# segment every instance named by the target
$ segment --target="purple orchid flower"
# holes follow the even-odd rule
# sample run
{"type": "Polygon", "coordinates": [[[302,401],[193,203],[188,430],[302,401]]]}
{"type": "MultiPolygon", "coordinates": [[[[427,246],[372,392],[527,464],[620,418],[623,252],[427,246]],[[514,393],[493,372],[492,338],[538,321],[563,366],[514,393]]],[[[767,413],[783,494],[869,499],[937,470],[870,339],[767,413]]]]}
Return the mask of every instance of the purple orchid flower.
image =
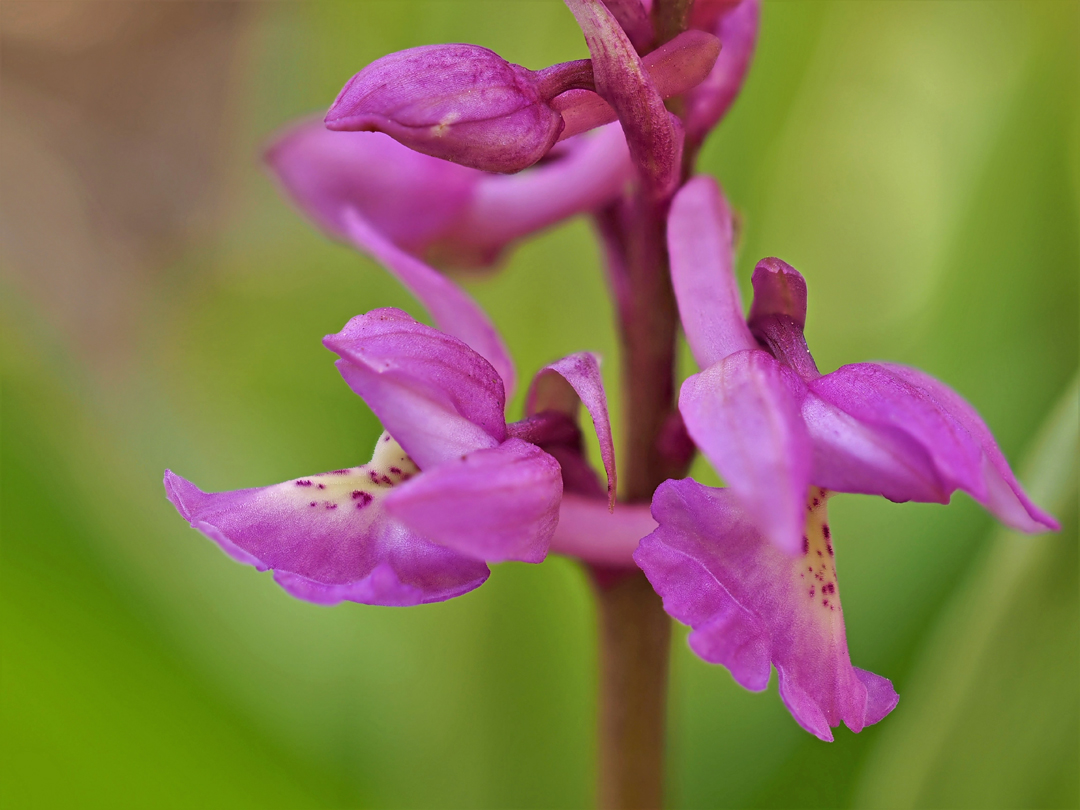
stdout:
{"type": "Polygon", "coordinates": [[[1029,501],[983,421],[969,404],[944,384],[915,369],[884,363],[855,363],[821,376],[805,344],[806,285],[800,273],[778,259],[761,260],[753,272],[754,299],[748,321],[744,321],[732,269],[731,220],[726,201],[712,178],[697,177],[682,189],[671,208],[668,233],[673,282],[687,339],[702,372],[685,380],[678,404],[691,437],[736,493],[766,536],[792,554],[801,550],[806,494],[811,483],[831,491],[882,495],[890,500],[947,503],[953,490],[964,490],[1011,528],[1032,533],[1059,528],[1055,520],[1029,501]]]}
{"type": "MultiPolygon", "coordinates": [[[[323,343],[340,357],[336,365],[349,386],[366,401],[386,427],[368,464],[254,489],[209,494],[168,470],[165,476],[166,493],[183,517],[236,560],[274,573],[275,580],[293,596],[322,605],[345,601],[398,606],[445,600],[465,593],[486,581],[489,561],[542,562],[557,531],[564,479],[558,461],[534,443],[565,432],[565,416],[540,413],[514,426],[504,421],[505,387],[494,367],[462,341],[417,322],[400,310],[382,309],[352,319],[341,332],[327,337],[323,343]]],[[[538,380],[556,374],[589,410],[599,437],[612,501],[616,487],[612,440],[598,364],[592,354],[571,355],[541,371],[538,380]]],[[[558,541],[572,547],[592,542],[574,528],[595,529],[598,513],[608,513],[606,500],[575,498],[558,541]]],[[[627,514],[607,528],[618,533],[627,521],[640,525],[641,515],[627,514]]]]}
{"type": "Polygon", "coordinates": [[[766,688],[771,664],[777,668],[781,696],[799,725],[826,741],[841,720],[856,732],[888,715],[898,700],[890,681],[850,665],[825,500],[834,492],[876,493],[892,500],[947,502],[954,489],[965,490],[1008,525],[1028,532],[1057,528],[1057,522],[1028,500],[981,418],[954,391],[916,370],[890,364],[858,363],[821,376],[803,340],[807,286],[796,270],[774,258],[760,261],[753,276],[755,295],[748,324],[744,319],[732,267],[731,214],[715,180],[698,176],[683,187],[673,201],[668,224],[672,277],[688,342],[702,371],[685,381],[678,404],[691,437],[728,483],[729,489],[711,489],[688,479],[663,483],[653,498],[653,515],[660,526],[643,540],[634,557],[660,595],[669,614],[694,628],[688,641],[700,658],[727,666],[738,683],[753,691],[766,688]]]}

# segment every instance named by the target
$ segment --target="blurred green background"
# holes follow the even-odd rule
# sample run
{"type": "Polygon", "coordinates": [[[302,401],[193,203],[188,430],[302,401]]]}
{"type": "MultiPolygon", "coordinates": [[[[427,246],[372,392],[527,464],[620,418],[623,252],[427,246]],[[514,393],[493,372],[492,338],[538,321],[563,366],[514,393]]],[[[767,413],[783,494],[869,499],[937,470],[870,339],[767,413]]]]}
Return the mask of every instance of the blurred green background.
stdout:
{"type": "MultiPolygon", "coordinates": [[[[370,307],[420,308],[374,264],[321,238],[282,201],[256,162],[261,142],[290,118],[326,108],[347,77],[384,52],[432,42],[474,41],[532,69],[587,54],[570,15],[557,0],[305,3],[4,2],[3,9],[3,451],[1,799],[5,807],[583,807],[593,800],[594,614],[584,576],[569,560],[498,566],[484,588],[446,604],[410,609],[314,606],[290,599],[265,575],[233,563],[186,525],[165,500],[160,479],[167,465],[209,490],[254,486],[365,461],[380,428],[340,379],[319,339],[370,307]]],[[[774,691],[751,695],[689,653],[681,628],[673,639],[669,777],[671,807],[1077,807],[1080,722],[1076,466],[1080,151],[1080,4],[1069,2],[766,2],[758,55],[741,98],[704,152],[701,169],[719,177],[744,220],[740,281],[763,255],[780,255],[807,275],[811,291],[808,339],[822,370],[871,358],[913,363],[946,380],[977,406],[1034,492],[1066,525],[1060,534],[1024,540],[1003,532],[964,495],[947,508],[844,496],[831,501],[853,663],[893,678],[902,702],[882,724],[825,745],[798,729],[774,691]]],[[[524,378],[551,359],[582,348],[602,352],[610,392],[618,385],[617,347],[590,226],[577,220],[521,246],[499,275],[467,284],[503,331],[524,378]]]]}

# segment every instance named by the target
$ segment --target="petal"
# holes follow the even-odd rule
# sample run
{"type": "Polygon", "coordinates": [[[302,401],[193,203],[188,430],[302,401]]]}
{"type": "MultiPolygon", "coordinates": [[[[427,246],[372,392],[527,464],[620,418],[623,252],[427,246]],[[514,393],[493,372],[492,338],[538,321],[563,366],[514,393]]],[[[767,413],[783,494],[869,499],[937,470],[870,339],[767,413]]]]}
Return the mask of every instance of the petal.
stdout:
{"type": "Polygon", "coordinates": [[[357,248],[370,255],[382,264],[412,292],[431,314],[432,318],[441,330],[463,341],[489,362],[498,371],[508,396],[512,394],[515,384],[515,374],[512,360],[501,338],[483,311],[466,293],[440,273],[400,248],[373,227],[352,208],[343,213],[343,222],[349,239],[357,248]]]}
{"type": "Polygon", "coordinates": [[[387,497],[385,506],[388,512],[413,530],[453,550],[477,559],[493,562],[512,560],[537,563],[544,559],[558,520],[562,483],[559,465],[552,457],[527,442],[512,438],[495,448],[480,450],[431,468],[387,497]]]}
{"type": "Polygon", "coordinates": [[[555,410],[576,417],[579,402],[584,404],[591,417],[597,437],[606,474],[609,505],[614,506],[617,482],[614,445],[598,355],[586,352],[567,356],[541,369],[534,378],[527,398],[526,411],[529,416],[548,410],[555,410]]]}
{"type": "Polygon", "coordinates": [[[913,501],[947,503],[948,497],[929,454],[920,443],[901,430],[867,424],[820,398],[812,389],[802,404],[802,412],[813,446],[813,465],[812,480],[818,485],[831,491],[879,495],[895,502],[913,501]]]}
{"type": "Polygon", "coordinates": [[[737,351],[758,348],[746,324],[733,268],[732,222],[730,209],[717,182],[705,174],[694,178],[681,188],[673,200],[668,219],[667,237],[673,284],[685,333],[699,367],[705,368],[737,351]]]}
{"type": "Polygon", "coordinates": [[[343,218],[345,211],[352,208],[392,242],[414,254],[422,254],[431,244],[445,236],[463,214],[483,173],[418,153],[398,143],[385,134],[370,132],[336,132],[326,129],[321,121],[305,120],[286,129],[267,149],[264,158],[286,193],[307,217],[336,240],[350,240],[343,218]]]}
{"type": "Polygon", "coordinates": [[[696,653],[705,660],[728,667],[736,681],[749,689],[760,690],[767,686],[770,662],[777,669],[781,697],[799,725],[824,740],[832,740],[831,728],[843,721],[855,732],[885,716],[896,705],[896,694],[888,680],[851,667],[822,493],[817,489],[808,505],[805,548],[796,558],[781,552],[761,536],[729,490],[707,488],[689,479],[664,482],[653,497],[653,513],[660,527],[643,541],[634,557],[664,601],[665,611],[694,629],[688,640],[696,653]]]}
{"type": "Polygon", "coordinates": [[[597,91],[616,111],[623,126],[631,155],[650,194],[656,199],[665,199],[677,189],[681,169],[682,135],[666,108],[654,82],[649,76],[628,37],[600,0],[564,0],[583,31],[592,59],[593,71],[597,91]]]}
{"type": "Polygon", "coordinates": [[[381,441],[382,451],[371,464],[291,481],[267,487],[209,494],[168,470],[165,475],[166,494],[184,518],[236,560],[263,570],[274,569],[276,580],[293,596],[320,604],[335,604],[343,600],[380,605],[409,605],[450,599],[481,585],[489,574],[483,563],[436,544],[389,516],[384,507],[386,497],[408,474],[408,459],[395,443],[381,441]],[[404,471],[396,475],[391,468],[404,471]]]}
{"type": "Polygon", "coordinates": [[[993,438],[990,431],[973,407],[949,387],[920,371],[899,365],[866,363],[845,366],[815,382],[811,387],[817,394],[866,426],[885,433],[899,432],[921,448],[929,458],[944,497],[958,488],[967,492],[1009,527],[1026,532],[1039,532],[1060,527],[1053,517],[1041,510],[1027,497],[993,438]]]}
{"type": "Polygon", "coordinates": [[[490,364],[461,341],[417,322],[401,310],[381,309],[353,318],[340,333],[325,337],[324,345],[341,357],[336,366],[352,389],[361,396],[395,438],[422,469],[482,448],[494,447],[505,438],[504,393],[501,381],[490,364]]]}
{"type": "Polygon", "coordinates": [[[616,504],[612,511],[604,500],[564,492],[560,508],[559,522],[551,541],[550,551],[575,557],[591,564],[612,567],[630,567],[634,565],[633,555],[641,539],[654,530],[657,525],[647,504],[616,504]]]}
{"type": "MultiPolygon", "coordinates": [[[[756,42],[760,18],[760,0],[743,0],[732,9],[723,14],[708,28],[720,39],[722,46],[721,53],[709,75],[688,97],[686,118],[687,136],[692,143],[700,143],[708,133],[724,116],[739,93],[749,68],[756,42]]],[[[699,1],[695,6],[708,15],[708,5],[718,5],[699,1]]],[[[696,28],[699,21],[693,20],[696,28]]]]}
{"type": "Polygon", "coordinates": [[[510,63],[488,49],[470,44],[424,46],[383,56],[356,74],[344,87],[325,118],[329,129],[383,132],[416,151],[485,171],[514,172],[532,165],[547,153],[564,127],[560,114],[549,107],[532,72],[510,63]]]}
{"type": "Polygon", "coordinates": [[[806,388],[795,374],[762,351],[742,351],[685,380],[678,404],[690,436],[732,489],[763,533],[780,548],[793,554],[800,550],[807,489],[810,481],[812,455],[810,441],[799,408],[806,388]]]}
{"type": "Polygon", "coordinates": [[[476,188],[474,198],[457,228],[446,236],[444,250],[452,255],[471,256],[482,262],[490,261],[507,244],[579,213],[598,209],[619,195],[635,173],[621,128],[614,124],[604,127],[595,133],[566,141],[542,163],[516,175],[483,175],[476,188]]]}

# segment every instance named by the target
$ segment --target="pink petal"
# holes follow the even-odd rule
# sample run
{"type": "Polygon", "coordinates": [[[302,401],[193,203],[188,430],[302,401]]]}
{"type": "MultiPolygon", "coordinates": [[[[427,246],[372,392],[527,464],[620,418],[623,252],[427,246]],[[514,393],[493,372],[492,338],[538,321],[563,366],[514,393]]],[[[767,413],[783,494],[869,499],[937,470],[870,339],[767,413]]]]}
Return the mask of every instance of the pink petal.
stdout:
{"type": "Polygon", "coordinates": [[[341,357],[336,366],[352,389],[361,396],[387,429],[422,469],[476,450],[497,446],[507,435],[504,415],[505,397],[501,380],[488,362],[461,341],[417,322],[401,310],[381,309],[353,318],[340,333],[325,337],[324,344],[341,357]]]}
{"type": "Polygon", "coordinates": [[[336,132],[326,129],[321,121],[305,120],[286,129],[266,150],[265,159],[287,195],[304,214],[335,239],[350,241],[343,219],[345,210],[353,209],[392,242],[418,256],[451,231],[473,198],[475,186],[486,174],[413,151],[379,132],[336,132]]]}
{"type": "Polygon", "coordinates": [[[448,548],[476,559],[492,562],[515,560],[534,563],[543,561],[558,520],[562,483],[559,466],[553,458],[533,445],[512,438],[495,448],[479,450],[429,469],[387,497],[385,505],[387,512],[418,533],[448,548]]]}
{"type": "Polygon", "coordinates": [[[166,494],[184,518],[236,560],[263,570],[274,569],[276,580],[294,596],[320,604],[335,604],[343,600],[382,605],[406,605],[445,600],[479,587],[489,575],[485,564],[436,544],[391,517],[384,508],[386,497],[414,468],[396,445],[402,459],[397,461],[385,452],[369,465],[302,478],[267,487],[209,494],[168,470],[165,475],[166,494]]]}
{"type": "MultiPolygon", "coordinates": [[[[688,95],[686,119],[687,125],[687,136],[691,143],[700,143],[708,133],[724,116],[737,96],[746,77],[755,48],[760,19],[760,0],[743,0],[730,10],[726,10],[707,28],[721,40],[722,50],[708,77],[688,95]]],[[[731,7],[731,3],[709,3],[700,1],[695,5],[707,14],[709,5],[731,7]]],[[[706,20],[693,20],[695,27],[706,20]]]]}
{"type": "Polygon", "coordinates": [[[634,566],[633,555],[641,539],[654,530],[657,525],[647,504],[616,504],[612,511],[604,500],[564,492],[561,503],[559,522],[551,541],[550,551],[576,558],[592,564],[610,567],[630,567],[634,566]]]}
{"type": "Polygon", "coordinates": [[[1060,529],[1058,522],[1030,500],[1017,480],[987,426],[973,407],[949,387],[919,370],[895,364],[860,364],[844,367],[821,379],[837,376],[837,382],[822,385],[847,386],[840,407],[869,424],[897,426],[922,445],[929,454],[948,492],[962,488],[1004,523],[1016,530],[1033,533],[1060,529]]]}
{"type": "Polygon", "coordinates": [[[810,440],[799,409],[806,388],[796,375],[763,351],[741,351],[687,379],[681,390],[679,408],[690,436],[731,488],[763,533],[781,549],[793,554],[800,550],[807,489],[809,485],[812,459],[810,440]]]}
{"type": "Polygon", "coordinates": [[[599,360],[595,354],[584,352],[568,356],[541,369],[534,378],[527,398],[526,411],[530,416],[546,410],[558,410],[576,418],[579,401],[584,404],[590,415],[595,429],[606,474],[609,505],[614,506],[617,482],[613,440],[599,360]]]}
{"type": "Polygon", "coordinates": [[[516,175],[482,175],[473,199],[458,227],[446,235],[444,250],[457,255],[472,255],[483,261],[493,259],[506,244],[555,224],[571,216],[599,208],[618,196],[634,175],[634,170],[621,128],[615,123],[594,133],[566,141],[542,163],[516,175]]]}
{"type": "Polygon", "coordinates": [[[686,479],[664,482],[653,497],[653,512],[660,528],[644,539],[634,557],[662,598],[669,614],[694,628],[689,640],[694,651],[705,660],[727,666],[738,683],[755,691],[766,688],[770,663],[777,668],[781,697],[799,725],[824,740],[832,741],[831,729],[843,722],[856,732],[887,715],[898,699],[889,681],[850,665],[830,534],[827,529],[824,499],[816,490],[817,506],[811,499],[807,515],[805,548],[796,557],[783,553],[761,536],[730,490],[708,488],[686,479]]]}
{"type": "Polygon", "coordinates": [[[353,208],[343,212],[342,220],[349,239],[356,247],[381,263],[411,291],[430,313],[437,326],[446,333],[462,340],[494,366],[502,379],[507,395],[512,395],[515,383],[515,374],[512,360],[501,338],[483,311],[466,293],[440,273],[400,248],[372,226],[353,208]]]}
{"type": "Polygon", "coordinates": [[[667,238],[671,265],[671,275],[685,334],[699,367],[705,368],[737,351],[758,348],[746,324],[733,267],[732,221],[730,209],[716,181],[704,174],[694,178],[681,188],[674,198],[668,218],[667,238]]]}

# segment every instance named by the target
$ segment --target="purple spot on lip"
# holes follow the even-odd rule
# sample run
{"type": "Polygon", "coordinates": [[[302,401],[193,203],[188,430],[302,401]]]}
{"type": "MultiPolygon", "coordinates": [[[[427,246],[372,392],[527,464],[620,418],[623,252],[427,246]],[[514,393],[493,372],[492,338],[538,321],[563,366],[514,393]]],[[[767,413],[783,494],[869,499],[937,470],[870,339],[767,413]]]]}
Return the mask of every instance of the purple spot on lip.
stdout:
{"type": "Polygon", "coordinates": [[[305,480],[297,480],[295,483],[297,486],[308,487],[312,485],[311,480],[303,479],[305,480]]]}
{"type": "Polygon", "coordinates": [[[822,528],[824,536],[826,540],[830,539],[831,535],[830,529],[828,524],[823,524],[822,528]]]}
{"type": "Polygon", "coordinates": [[[324,489],[325,489],[325,485],[320,483],[320,484],[317,485],[317,488],[321,490],[324,489]]]}
{"type": "Polygon", "coordinates": [[[387,435],[383,437],[383,442],[389,442],[391,438],[389,435],[387,435]]]}
{"type": "Polygon", "coordinates": [[[830,582],[824,585],[822,589],[823,591],[831,594],[835,592],[835,584],[830,582]]]}
{"type": "Polygon", "coordinates": [[[400,475],[402,474],[402,470],[395,466],[393,466],[389,468],[389,472],[395,475],[400,475]]]}
{"type": "Polygon", "coordinates": [[[388,484],[393,484],[392,479],[385,475],[383,475],[379,477],[379,483],[388,484]]]}
{"type": "Polygon", "coordinates": [[[331,474],[337,475],[341,475],[348,474],[349,470],[347,469],[341,469],[337,470],[333,470],[331,474]]]}
{"type": "Polygon", "coordinates": [[[803,543],[803,553],[806,554],[809,552],[809,540],[807,536],[803,535],[802,539],[803,543]]]}
{"type": "Polygon", "coordinates": [[[317,504],[317,502],[315,501],[311,501],[309,505],[311,507],[315,507],[317,504]]]}
{"type": "Polygon", "coordinates": [[[373,470],[369,470],[369,476],[370,480],[374,483],[379,483],[379,477],[377,473],[373,470]]]}
{"type": "Polygon", "coordinates": [[[326,509],[330,509],[331,510],[336,509],[338,505],[336,503],[328,502],[326,504],[326,509]]]}
{"type": "Polygon", "coordinates": [[[366,492],[360,490],[356,490],[351,493],[351,498],[358,501],[357,508],[363,508],[373,501],[373,496],[366,492]]]}

